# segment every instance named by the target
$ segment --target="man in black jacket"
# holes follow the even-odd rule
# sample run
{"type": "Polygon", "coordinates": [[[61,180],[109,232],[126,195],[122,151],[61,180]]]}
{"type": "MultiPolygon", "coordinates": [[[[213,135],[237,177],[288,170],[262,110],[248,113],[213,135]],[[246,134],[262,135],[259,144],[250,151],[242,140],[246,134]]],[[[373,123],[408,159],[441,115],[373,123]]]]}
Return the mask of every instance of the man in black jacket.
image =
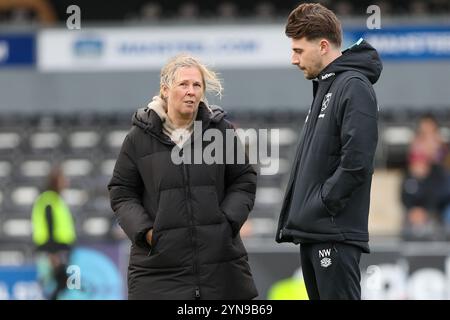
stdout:
{"type": "Polygon", "coordinates": [[[301,4],[289,14],[285,33],[292,40],[292,63],[301,69],[307,79],[313,80],[313,100],[304,124],[280,216],[276,242],[292,242],[301,245],[301,263],[309,299],[361,299],[359,260],[362,252],[369,253],[368,218],[373,161],[378,138],[377,122],[378,112],[376,97],[372,85],[380,76],[382,65],[376,50],[362,39],[345,51],[340,50],[342,34],[340,22],[331,11],[319,4],[301,4]]]}

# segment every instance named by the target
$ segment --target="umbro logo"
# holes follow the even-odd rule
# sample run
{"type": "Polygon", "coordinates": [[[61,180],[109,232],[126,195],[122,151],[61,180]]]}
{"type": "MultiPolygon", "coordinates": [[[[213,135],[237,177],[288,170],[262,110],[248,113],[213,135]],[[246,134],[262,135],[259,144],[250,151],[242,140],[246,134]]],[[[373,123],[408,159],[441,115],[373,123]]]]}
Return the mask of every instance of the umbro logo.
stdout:
{"type": "Polygon", "coordinates": [[[321,263],[321,267],[327,268],[328,267],[332,264],[332,262],[330,258],[324,258],[319,262],[321,263]]]}
{"type": "Polygon", "coordinates": [[[322,74],[321,80],[324,80],[330,77],[335,75],[335,73],[328,73],[323,75],[322,74]]]}

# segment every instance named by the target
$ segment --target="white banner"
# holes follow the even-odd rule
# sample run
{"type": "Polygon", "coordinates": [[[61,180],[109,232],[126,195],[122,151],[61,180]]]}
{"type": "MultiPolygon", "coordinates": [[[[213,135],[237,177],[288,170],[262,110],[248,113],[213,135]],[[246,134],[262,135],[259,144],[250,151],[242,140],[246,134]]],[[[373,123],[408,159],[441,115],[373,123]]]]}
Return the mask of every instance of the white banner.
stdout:
{"type": "Polygon", "coordinates": [[[78,30],[52,29],[43,29],[38,36],[38,68],[43,72],[66,71],[101,71],[124,70],[159,70],[167,61],[171,57],[182,52],[188,52],[199,58],[205,63],[214,68],[245,68],[290,67],[290,40],[284,35],[284,25],[235,25],[231,26],[152,27],[138,28],[94,28],[78,30]]]}

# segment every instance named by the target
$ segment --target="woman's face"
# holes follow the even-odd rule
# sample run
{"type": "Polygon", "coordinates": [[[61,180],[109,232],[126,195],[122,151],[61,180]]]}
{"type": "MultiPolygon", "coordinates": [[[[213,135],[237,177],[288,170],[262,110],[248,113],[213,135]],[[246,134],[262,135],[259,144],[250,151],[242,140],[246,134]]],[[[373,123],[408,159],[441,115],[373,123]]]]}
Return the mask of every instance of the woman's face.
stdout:
{"type": "Polygon", "coordinates": [[[176,72],[174,81],[171,87],[163,87],[163,94],[167,99],[167,103],[169,116],[172,115],[185,119],[192,118],[195,113],[204,94],[203,78],[199,69],[195,67],[182,67],[176,72]]]}

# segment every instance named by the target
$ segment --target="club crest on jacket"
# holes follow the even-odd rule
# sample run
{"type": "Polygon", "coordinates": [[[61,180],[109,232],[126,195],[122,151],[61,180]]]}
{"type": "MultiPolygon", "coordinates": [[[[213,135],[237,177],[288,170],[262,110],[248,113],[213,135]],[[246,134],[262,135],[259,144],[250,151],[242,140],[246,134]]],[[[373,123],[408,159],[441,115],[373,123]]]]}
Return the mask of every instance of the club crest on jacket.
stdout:
{"type": "Polygon", "coordinates": [[[321,112],[324,112],[328,106],[329,103],[332,95],[332,93],[327,93],[324,98],[322,102],[322,105],[321,112]]]}

